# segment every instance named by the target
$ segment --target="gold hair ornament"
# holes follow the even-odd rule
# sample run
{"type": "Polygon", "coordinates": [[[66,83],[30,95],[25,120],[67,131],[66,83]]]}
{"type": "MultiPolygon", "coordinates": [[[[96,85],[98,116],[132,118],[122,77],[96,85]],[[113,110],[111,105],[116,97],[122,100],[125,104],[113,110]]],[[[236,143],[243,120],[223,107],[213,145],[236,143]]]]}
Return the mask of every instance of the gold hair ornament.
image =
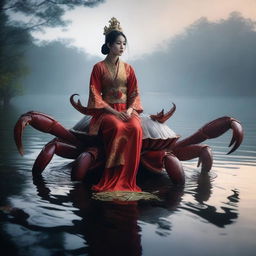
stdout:
{"type": "Polygon", "coordinates": [[[109,21],[109,27],[105,26],[104,29],[104,33],[102,34],[106,35],[112,31],[115,30],[122,32],[123,32],[122,27],[121,29],[120,22],[114,17],[112,17],[109,21]]]}

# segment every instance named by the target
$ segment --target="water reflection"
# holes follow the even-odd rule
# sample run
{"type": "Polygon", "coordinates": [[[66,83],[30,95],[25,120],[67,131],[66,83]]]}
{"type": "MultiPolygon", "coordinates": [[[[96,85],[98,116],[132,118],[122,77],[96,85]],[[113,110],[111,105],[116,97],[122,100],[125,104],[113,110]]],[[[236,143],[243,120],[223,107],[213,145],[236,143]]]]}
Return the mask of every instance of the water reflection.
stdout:
{"type": "Polygon", "coordinates": [[[198,175],[197,184],[197,186],[194,191],[194,197],[197,202],[201,204],[203,204],[203,202],[208,201],[210,197],[212,192],[211,191],[212,187],[210,179],[210,175],[207,173],[203,174],[198,175]]]}
{"type": "MultiPolygon", "coordinates": [[[[33,180],[33,182],[37,189],[38,196],[44,201],[48,201],[51,209],[51,214],[54,215],[57,208],[56,206],[62,206],[72,202],[73,213],[79,217],[72,221],[72,225],[68,226],[61,226],[47,227],[47,232],[59,232],[77,236],[83,239],[83,243],[79,247],[72,250],[61,249],[73,254],[90,253],[93,255],[141,255],[140,228],[137,223],[138,217],[138,209],[137,202],[124,202],[121,204],[109,202],[105,202],[90,200],[91,196],[90,192],[83,183],[76,183],[66,196],[55,195],[53,196],[49,187],[42,176],[33,180]]],[[[29,215],[24,212],[24,214],[17,215],[10,221],[23,226],[30,230],[37,231],[45,231],[44,227],[36,225],[29,220],[29,215]]],[[[56,248],[47,248],[52,249],[56,248]]]]}
{"type": "MultiPolygon", "coordinates": [[[[172,229],[172,223],[169,217],[181,209],[188,211],[217,226],[222,227],[232,223],[234,219],[238,218],[238,214],[234,207],[237,207],[239,200],[239,195],[238,191],[233,191],[231,195],[227,197],[226,207],[220,207],[224,212],[218,212],[215,207],[204,203],[210,198],[212,183],[209,175],[199,175],[194,189],[193,196],[197,203],[187,202],[182,202],[182,198],[184,194],[184,188],[179,188],[172,186],[168,180],[167,176],[155,178],[156,184],[164,182],[169,185],[159,191],[162,201],[155,201],[149,202],[145,201],[133,202],[106,202],[91,200],[91,193],[88,187],[81,183],[75,183],[70,187],[66,194],[52,192],[51,187],[54,184],[48,184],[46,180],[42,177],[33,178],[33,183],[36,187],[38,198],[36,200],[39,205],[36,215],[41,217],[35,217],[33,211],[28,210],[15,209],[9,212],[12,217],[9,222],[23,227],[34,232],[47,232],[48,236],[47,240],[51,240],[52,234],[55,233],[55,239],[59,240],[57,249],[56,244],[49,242],[46,247],[48,250],[68,252],[73,255],[89,253],[91,255],[142,255],[142,247],[141,243],[142,227],[148,223],[156,226],[156,235],[167,237],[171,235],[172,229]],[[67,221],[61,222],[54,222],[54,218],[66,218],[70,211],[72,212],[70,225],[67,221]],[[72,238],[76,240],[81,240],[77,244],[76,248],[70,249],[65,239],[68,241],[72,238]]],[[[59,185],[56,181],[55,186],[59,185]]]]}
{"type": "Polygon", "coordinates": [[[234,220],[238,218],[238,211],[237,209],[239,201],[239,192],[236,190],[232,190],[232,194],[227,197],[228,202],[224,203],[230,207],[223,207],[225,206],[220,207],[223,212],[218,212],[218,209],[214,206],[205,203],[210,199],[212,186],[209,174],[198,174],[197,185],[193,191],[193,196],[196,202],[197,203],[188,202],[183,204],[185,205],[180,207],[202,218],[208,222],[222,228],[229,224],[231,224],[234,220]]]}

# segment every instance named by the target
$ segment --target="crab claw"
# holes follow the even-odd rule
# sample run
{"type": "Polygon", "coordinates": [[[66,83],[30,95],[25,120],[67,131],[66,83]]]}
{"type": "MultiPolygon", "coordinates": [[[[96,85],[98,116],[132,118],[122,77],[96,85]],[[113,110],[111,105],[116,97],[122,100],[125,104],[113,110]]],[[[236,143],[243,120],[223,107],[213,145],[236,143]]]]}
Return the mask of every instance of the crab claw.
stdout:
{"type": "Polygon", "coordinates": [[[79,96],[79,94],[74,94],[70,96],[70,102],[73,107],[81,113],[86,115],[87,112],[86,107],[82,106],[82,105],[79,99],[78,99],[77,103],[74,99],[74,96],[79,96]]]}
{"type": "Polygon", "coordinates": [[[234,144],[233,148],[226,154],[231,154],[233,152],[239,147],[243,140],[244,135],[242,125],[237,120],[232,118],[231,121],[231,126],[233,133],[233,135],[230,143],[229,146],[230,147],[234,144]]]}
{"type": "Polygon", "coordinates": [[[51,117],[45,114],[39,112],[31,111],[21,115],[14,128],[14,137],[17,148],[20,154],[22,155],[24,154],[23,149],[22,140],[22,136],[24,128],[28,125],[30,125],[36,129],[42,132],[49,133],[67,141],[74,145],[80,145],[80,143],[76,137],[76,136],[71,133],[70,131],[65,128],[58,122],[51,117]]]}
{"type": "Polygon", "coordinates": [[[22,136],[24,128],[30,123],[32,119],[31,116],[26,115],[22,115],[18,121],[17,122],[14,128],[14,137],[16,145],[18,150],[21,155],[24,155],[22,140],[22,136]]]}
{"type": "Polygon", "coordinates": [[[176,110],[176,105],[173,103],[172,102],[173,106],[170,111],[168,111],[165,115],[164,113],[164,109],[161,109],[163,110],[155,115],[150,115],[151,119],[155,121],[157,121],[161,123],[163,123],[169,119],[173,114],[176,110]]]}
{"type": "Polygon", "coordinates": [[[239,121],[233,118],[228,116],[224,116],[224,117],[219,118],[210,122],[206,124],[202,127],[196,132],[190,136],[178,142],[177,141],[176,147],[182,147],[203,142],[207,139],[211,139],[216,138],[220,136],[230,129],[232,129],[233,132],[233,136],[229,146],[230,147],[234,144],[233,148],[226,154],[229,154],[233,152],[239,147],[243,140],[244,135],[243,130],[243,128],[239,121]]]}

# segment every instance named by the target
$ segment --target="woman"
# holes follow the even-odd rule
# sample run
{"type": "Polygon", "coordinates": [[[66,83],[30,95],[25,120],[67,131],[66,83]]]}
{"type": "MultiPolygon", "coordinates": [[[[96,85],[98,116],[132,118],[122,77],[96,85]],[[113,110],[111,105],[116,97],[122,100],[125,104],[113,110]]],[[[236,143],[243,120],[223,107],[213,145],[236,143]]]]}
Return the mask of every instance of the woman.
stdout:
{"type": "Polygon", "coordinates": [[[122,62],[119,58],[125,50],[127,41],[118,21],[113,17],[110,21],[110,26],[104,28],[105,42],[101,50],[103,54],[107,55],[105,59],[94,65],[90,80],[90,89],[87,110],[87,114],[94,116],[90,123],[89,134],[93,135],[100,134],[104,142],[106,159],[106,163],[103,175],[98,183],[91,188],[96,191],[127,191],[140,192],[141,190],[136,184],[136,177],[140,159],[140,154],[142,143],[142,130],[139,115],[143,110],[140,101],[137,80],[133,69],[129,64],[122,62]]]}

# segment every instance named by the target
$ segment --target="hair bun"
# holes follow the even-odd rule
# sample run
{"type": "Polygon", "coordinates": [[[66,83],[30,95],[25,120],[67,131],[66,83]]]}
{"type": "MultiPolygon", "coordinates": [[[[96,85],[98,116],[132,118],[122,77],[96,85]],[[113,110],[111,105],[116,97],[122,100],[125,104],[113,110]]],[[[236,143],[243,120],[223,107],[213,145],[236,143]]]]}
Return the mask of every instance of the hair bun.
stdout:
{"type": "Polygon", "coordinates": [[[110,51],[106,43],[102,45],[101,50],[102,54],[107,55],[110,51]]]}

